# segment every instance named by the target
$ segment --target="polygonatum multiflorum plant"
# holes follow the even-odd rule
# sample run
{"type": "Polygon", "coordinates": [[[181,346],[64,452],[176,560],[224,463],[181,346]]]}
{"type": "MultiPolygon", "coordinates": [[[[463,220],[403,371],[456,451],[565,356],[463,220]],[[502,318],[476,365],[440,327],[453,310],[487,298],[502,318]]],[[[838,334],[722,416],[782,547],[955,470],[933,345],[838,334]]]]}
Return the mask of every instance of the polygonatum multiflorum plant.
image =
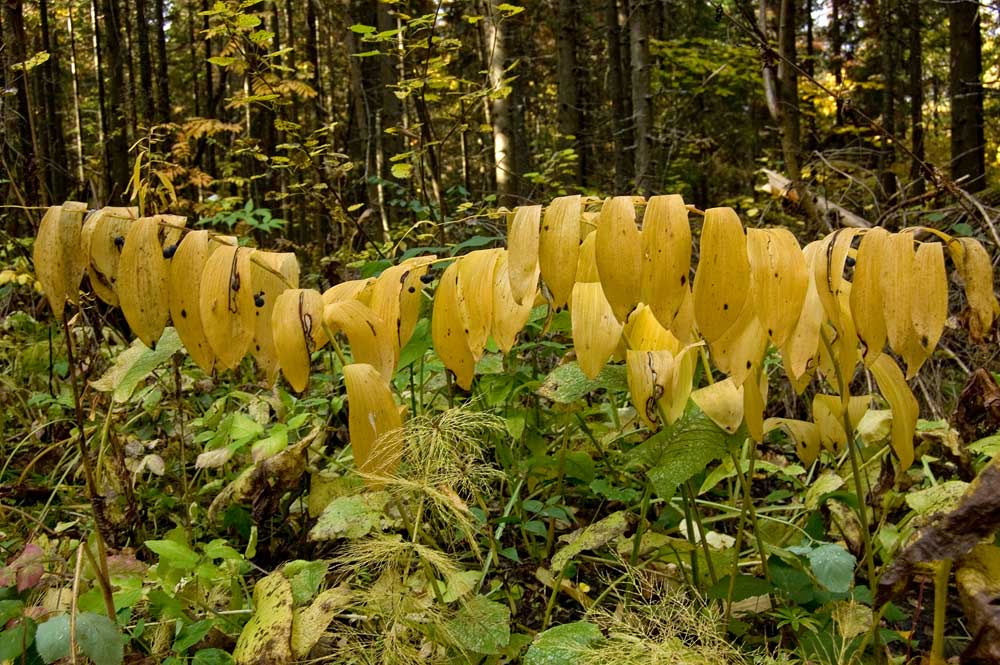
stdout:
{"type": "Polygon", "coordinates": [[[433,292],[432,337],[436,352],[462,389],[471,389],[477,364],[491,337],[502,352],[509,354],[535,306],[570,310],[573,343],[580,370],[593,379],[612,358],[626,363],[629,389],[640,419],[652,430],[677,420],[691,399],[722,428],[732,433],[744,424],[754,440],[779,427],[795,440],[800,458],[811,464],[822,449],[842,451],[872,398],[850,392],[858,368],[867,368],[893,413],[891,444],[903,470],[911,464],[918,405],[907,383],[935,350],[949,316],[947,257],[966,294],[965,320],[973,340],[982,341],[998,313],[990,258],[980,242],[921,227],[891,233],[882,228],[838,230],[803,247],[786,228],[745,228],[732,208],[694,211],[676,195],[643,198],[619,196],[600,201],[571,195],[509,213],[508,247],[472,251],[457,258],[412,257],[372,278],[342,282],[324,292],[300,288],[296,256],[240,246],[235,237],[185,229],[185,218],[169,215],[138,217],[135,208],[105,208],[87,213],[83,204],[71,202],[48,209],[40,225],[34,252],[37,276],[57,317],[62,317],[66,301],[75,301],[85,272],[97,297],[121,309],[133,332],[150,347],[171,321],[194,362],[207,372],[236,368],[249,351],[269,384],[281,373],[296,392],[307,388],[312,353],[343,333],[353,362],[344,366],[353,448],[359,468],[382,469],[378,438],[403,420],[389,383],[403,348],[415,330],[432,266],[447,263],[433,292]],[[818,375],[832,392],[813,396],[811,421],[765,417],[769,377],[763,362],[771,345],[780,353],[786,378],[799,393],[818,375]],[[695,390],[693,384],[699,358],[726,376],[695,390]],[[703,216],[695,263],[691,215],[703,216]]]}

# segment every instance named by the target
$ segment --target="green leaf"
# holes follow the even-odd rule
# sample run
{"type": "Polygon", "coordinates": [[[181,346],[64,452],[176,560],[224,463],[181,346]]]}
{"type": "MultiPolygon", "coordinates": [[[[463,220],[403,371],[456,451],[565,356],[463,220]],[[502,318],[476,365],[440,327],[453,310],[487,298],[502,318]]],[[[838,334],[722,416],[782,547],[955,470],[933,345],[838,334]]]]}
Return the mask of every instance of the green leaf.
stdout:
{"type": "Polygon", "coordinates": [[[412,172],[412,165],[408,163],[398,163],[391,166],[391,173],[394,178],[401,179],[406,179],[410,177],[412,172]]]}
{"type": "Polygon", "coordinates": [[[112,396],[115,401],[121,403],[125,402],[130,398],[138,384],[147,378],[156,369],[183,347],[182,342],[173,327],[166,327],[163,332],[154,350],[149,349],[138,339],[133,342],[130,348],[118,355],[113,365],[96,381],[91,384],[95,389],[104,392],[113,392],[112,396]]]}
{"type": "Polygon", "coordinates": [[[540,396],[560,404],[571,404],[576,402],[586,395],[599,389],[610,390],[625,390],[627,386],[625,366],[619,365],[607,365],[594,380],[588,379],[583,373],[576,362],[569,362],[555,368],[546,378],[537,391],[540,396]]]}
{"type": "Polygon", "coordinates": [[[950,480],[939,484],[919,490],[908,492],[905,496],[906,503],[913,511],[919,515],[950,512],[958,506],[963,495],[970,485],[966,482],[955,480],[950,480]]]}
{"type": "Polygon", "coordinates": [[[151,540],[145,542],[145,545],[154,552],[159,555],[161,562],[178,569],[185,571],[192,571],[200,559],[199,555],[184,544],[171,540],[151,540]]]}
{"type": "Polygon", "coordinates": [[[829,591],[836,593],[845,593],[849,591],[854,577],[856,558],[842,546],[831,543],[826,543],[808,552],[807,556],[813,573],[820,584],[829,591]]]}
{"type": "Polygon", "coordinates": [[[401,350],[398,365],[398,371],[411,365],[424,356],[428,350],[432,347],[432,342],[430,320],[425,317],[418,321],[411,337],[407,343],[401,350]]]}
{"type": "Polygon", "coordinates": [[[212,64],[216,65],[220,67],[227,67],[232,64],[238,60],[234,57],[226,56],[213,56],[215,57],[208,58],[208,62],[212,64]]]}
{"type": "Polygon", "coordinates": [[[455,638],[459,646],[465,650],[481,654],[496,654],[506,646],[510,639],[510,611],[507,605],[492,601],[482,596],[475,596],[466,603],[448,624],[449,631],[455,638]]]}
{"type": "Polygon", "coordinates": [[[39,625],[36,631],[35,639],[37,651],[44,662],[51,663],[70,655],[70,618],[68,614],[61,614],[39,625]]]}
{"type": "Polygon", "coordinates": [[[309,534],[310,540],[334,540],[340,538],[359,538],[368,534],[380,524],[384,513],[384,509],[389,500],[389,494],[383,491],[378,491],[336,498],[326,507],[309,534]]]}
{"type": "Polygon", "coordinates": [[[215,648],[201,649],[196,653],[191,661],[192,665],[230,665],[234,662],[229,653],[221,649],[215,648]]]}
{"type": "Polygon", "coordinates": [[[122,635],[117,625],[106,616],[88,612],[77,614],[76,629],[77,642],[82,652],[93,661],[94,665],[119,665],[123,660],[124,652],[122,635]]]}
{"type": "Polygon", "coordinates": [[[287,579],[278,571],[269,575],[256,583],[253,595],[254,612],[238,638],[233,654],[235,662],[239,665],[253,665],[261,663],[288,663],[292,661],[291,645],[293,614],[293,604],[291,588],[287,579]]]}
{"type": "Polygon", "coordinates": [[[296,560],[285,565],[283,572],[290,582],[295,605],[301,605],[308,601],[316,594],[326,575],[328,568],[327,562],[323,560],[312,561],[296,560]]]}
{"type": "Polygon", "coordinates": [[[708,467],[709,463],[727,456],[730,436],[700,410],[692,409],[673,425],[652,436],[629,453],[631,459],[650,465],[648,476],[654,490],[660,498],[667,500],[673,497],[677,487],[708,467]]]}
{"type": "MultiPolygon", "coordinates": [[[[770,593],[773,588],[767,581],[750,575],[740,574],[736,578],[733,584],[733,591],[732,602],[738,602],[756,596],[760,596],[770,593]]],[[[709,591],[709,598],[724,599],[728,597],[731,575],[725,575],[709,591]]]]}
{"type": "Polygon", "coordinates": [[[348,27],[353,33],[364,35],[374,33],[376,30],[376,27],[362,24],[355,24],[348,27]]]}
{"type": "Polygon", "coordinates": [[[523,665],[573,665],[579,661],[581,652],[591,643],[602,638],[601,630],[594,624],[582,621],[560,625],[549,629],[538,635],[525,654],[523,661],[523,665]]]}
{"type": "Polygon", "coordinates": [[[578,554],[586,550],[592,550],[602,547],[612,539],[624,533],[628,527],[628,521],[626,512],[618,511],[605,518],[582,529],[576,537],[571,540],[569,544],[560,550],[552,557],[551,568],[554,574],[560,571],[578,554]]]}
{"type": "Polygon", "coordinates": [[[188,649],[196,644],[204,638],[212,628],[215,622],[211,618],[184,625],[173,644],[172,649],[179,654],[183,654],[188,649]]]}
{"type": "Polygon", "coordinates": [[[31,647],[35,640],[36,623],[30,619],[24,618],[16,625],[0,633],[0,662],[9,661],[20,662],[18,658],[26,649],[31,647]]]}

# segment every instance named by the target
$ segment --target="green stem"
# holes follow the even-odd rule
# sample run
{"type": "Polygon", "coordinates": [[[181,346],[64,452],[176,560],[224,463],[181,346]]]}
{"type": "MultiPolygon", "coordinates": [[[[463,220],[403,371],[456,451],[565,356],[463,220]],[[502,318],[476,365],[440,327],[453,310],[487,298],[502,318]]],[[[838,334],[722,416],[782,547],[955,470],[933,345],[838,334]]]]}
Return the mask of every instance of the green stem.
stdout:
{"type": "Polygon", "coordinates": [[[711,555],[710,547],[707,541],[707,535],[704,529],[693,485],[690,480],[685,481],[684,487],[686,491],[697,530],[699,534],[699,538],[706,561],[707,568],[713,587],[718,581],[711,555]]]}
{"type": "Polygon", "coordinates": [[[945,628],[949,578],[952,566],[952,560],[937,561],[934,579],[934,601],[933,636],[929,661],[929,665],[942,665],[946,662],[944,656],[945,628]]]}
{"type": "Polygon", "coordinates": [[[744,507],[750,520],[758,551],[761,559],[762,571],[766,580],[771,581],[769,570],[767,552],[759,525],[757,513],[753,501],[750,485],[753,473],[756,444],[752,441],[748,457],[748,474],[744,473],[738,458],[733,452],[734,467],[738,476],[743,492],[743,499],[744,507]]]}

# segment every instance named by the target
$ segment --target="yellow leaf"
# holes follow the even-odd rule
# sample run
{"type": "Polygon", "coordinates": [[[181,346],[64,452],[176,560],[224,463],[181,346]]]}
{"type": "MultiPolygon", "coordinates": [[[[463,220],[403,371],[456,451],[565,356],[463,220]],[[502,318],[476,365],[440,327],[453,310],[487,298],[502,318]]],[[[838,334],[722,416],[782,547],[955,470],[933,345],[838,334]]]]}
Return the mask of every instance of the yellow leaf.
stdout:
{"type": "Polygon", "coordinates": [[[662,326],[650,307],[641,303],[630,315],[628,320],[623,329],[625,339],[628,340],[629,348],[642,351],[649,350],[668,350],[673,354],[679,353],[682,345],[678,339],[668,330],[662,326]]]}
{"type": "Polygon", "coordinates": [[[566,306],[576,279],[576,270],[580,247],[580,220],[582,208],[582,201],[579,195],[554,198],[545,211],[540,234],[539,249],[539,259],[541,276],[552,295],[552,306],[558,310],[566,306]]]}
{"type": "Polygon", "coordinates": [[[466,390],[470,390],[474,375],[475,359],[469,346],[468,336],[460,310],[460,288],[458,276],[458,263],[454,262],[445,270],[440,279],[434,297],[431,327],[432,331],[432,338],[435,350],[447,369],[453,373],[459,386],[466,390]]]}
{"type": "Polygon", "coordinates": [[[427,273],[429,265],[436,257],[427,256],[408,259],[397,265],[385,269],[373,283],[370,300],[370,307],[393,331],[392,340],[396,347],[396,355],[409,339],[419,317],[419,311],[423,295],[421,277],[427,273]]]}
{"type": "Polygon", "coordinates": [[[597,282],[578,283],[574,286],[571,298],[571,321],[574,347],[579,366],[584,374],[591,379],[596,378],[618,345],[622,335],[622,324],[615,318],[614,313],[604,294],[601,284],[597,282]]]}
{"type": "MultiPolygon", "coordinates": [[[[948,286],[943,249],[941,243],[921,243],[914,258],[914,268],[913,283],[920,287],[920,297],[912,299],[912,320],[917,343],[922,347],[925,355],[929,357],[937,345],[943,332],[948,314],[948,286]]],[[[919,369],[919,365],[911,369],[908,364],[908,373],[914,374],[919,369]]]]}
{"type": "Polygon", "coordinates": [[[688,282],[690,269],[692,242],[687,210],[681,196],[676,195],[650,197],[645,209],[641,239],[640,300],[648,304],[656,317],[664,327],[669,328],[678,314],[690,289],[688,282]]]}
{"type": "Polygon", "coordinates": [[[517,303],[533,299],[537,289],[540,270],[539,265],[539,247],[541,206],[522,206],[517,209],[510,224],[508,235],[508,261],[511,290],[517,303]]]}
{"type": "Polygon", "coordinates": [[[820,441],[824,448],[837,455],[841,454],[845,450],[849,440],[849,435],[856,431],[858,424],[868,409],[870,402],[869,395],[849,397],[848,406],[848,418],[851,429],[850,433],[844,429],[844,402],[841,395],[816,394],[813,399],[812,408],[813,418],[818,430],[820,441]]]}
{"type": "Polygon", "coordinates": [[[87,270],[92,288],[97,296],[106,303],[115,307],[120,306],[116,289],[119,264],[122,246],[130,224],[138,217],[138,208],[114,207],[105,207],[88,215],[84,222],[81,234],[81,244],[83,255],[88,259],[87,270]]]}
{"type": "Polygon", "coordinates": [[[36,275],[56,318],[62,319],[66,300],[77,302],[80,283],[87,265],[87,258],[81,251],[81,236],[83,215],[87,205],[79,202],[67,202],[60,206],[52,206],[47,210],[40,223],[33,250],[33,259],[36,275]]]}
{"type": "Polygon", "coordinates": [[[750,271],[746,241],[742,225],[736,213],[730,208],[713,208],[706,211],[700,246],[700,256],[693,287],[693,300],[695,319],[702,335],[709,343],[718,339],[739,319],[749,293],[750,283],[750,271]]]}
{"type": "MultiPolygon", "coordinates": [[[[792,382],[801,380],[807,372],[815,368],[815,359],[820,343],[820,331],[825,315],[812,272],[810,270],[809,281],[803,306],[793,332],[782,348],[783,366],[792,382]]],[[[812,243],[804,249],[807,265],[811,262],[812,255],[819,247],[818,243],[812,243]]]]}
{"type": "Polygon", "coordinates": [[[596,260],[596,240],[597,236],[595,231],[591,231],[581,242],[576,271],[576,281],[586,283],[599,282],[600,278],[598,272],[596,260]]]}
{"type": "Polygon", "coordinates": [[[518,333],[523,329],[530,317],[533,303],[525,300],[524,304],[517,304],[510,289],[508,270],[508,256],[506,251],[502,251],[497,258],[493,278],[493,317],[491,335],[503,353],[509,353],[515,343],[518,333]]]}
{"type": "Polygon", "coordinates": [[[722,429],[731,434],[736,432],[743,421],[744,413],[744,387],[735,383],[731,378],[726,378],[692,392],[690,396],[697,406],[715,423],[722,429]]]}
{"type": "Polygon", "coordinates": [[[809,282],[809,276],[804,256],[795,236],[787,229],[747,229],[748,256],[751,273],[751,289],[753,305],[757,317],[776,346],[782,346],[794,330],[805,300],[809,282]]]}
{"type": "Polygon", "coordinates": [[[747,375],[743,385],[744,391],[744,416],[750,436],[758,443],[762,441],[764,430],[764,414],[767,402],[768,388],[767,373],[760,368],[747,375]]]}
{"type": "Polygon", "coordinates": [[[130,227],[124,242],[118,267],[117,290],[121,309],[132,330],[148,348],[153,348],[170,319],[169,290],[169,260],[164,257],[164,248],[174,246],[179,240],[186,218],[170,215],[159,215],[137,219],[130,227]]]}
{"type": "Polygon", "coordinates": [[[230,245],[223,245],[210,254],[202,275],[200,287],[200,309],[204,331],[222,369],[233,369],[238,366],[252,344],[255,328],[254,323],[255,307],[250,266],[250,256],[254,250],[230,245]]]}
{"type": "Polygon", "coordinates": [[[349,435],[356,468],[361,472],[372,474],[391,474],[397,465],[400,454],[395,439],[386,436],[402,427],[402,416],[393,398],[388,379],[373,366],[363,363],[353,363],[344,366],[343,370],[348,402],[349,435]]]}
{"type": "Polygon", "coordinates": [[[914,260],[913,237],[911,233],[902,232],[890,235],[886,245],[881,274],[883,305],[888,340],[891,349],[902,357],[907,366],[907,374],[913,376],[914,370],[922,364],[926,356],[918,341],[914,327],[912,314],[914,305],[914,260]]]}
{"type": "MultiPolygon", "coordinates": [[[[458,291],[459,311],[465,326],[469,346],[475,360],[479,360],[482,356],[493,322],[494,283],[493,279],[497,257],[504,250],[499,249],[475,250],[457,260],[459,287],[458,291]]],[[[534,299],[534,292],[518,298],[512,287],[511,292],[516,303],[531,304],[534,299]]],[[[508,255],[508,277],[511,268],[508,255]]]]}
{"type": "Polygon", "coordinates": [[[992,262],[989,254],[975,238],[959,238],[948,244],[954,265],[964,284],[969,313],[968,320],[969,332],[973,341],[981,343],[989,332],[1000,307],[995,296],[992,262]]]}
{"type": "Polygon", "coordinates": [[[279,371],[280,363],[273,336],[271,316],[278,296],[286,290],[299,288],[299,264],[294,253],[282,253],[257,250],[251,256],[250,272],[255,303],[254,322],[254,338],[251,352],[259,368],[263,371],[267,385],[272,385],[276,379],[279,371]]]}
{"type": "MultiPolygon", "coordinates": [[[[205,334],[200,309],[200,287],[204,268],[212,251],[218,249],[220,245],[211,241],[209,230],[197,230],[186,234],[179,244],[170,263],[168,282],[168,295],[170,316],[180,339],[194,362],[207,374],[211,374],[214,368],[216,357],[205,334]]],[[[235,237],[230,240],[235,244],[235,237]]]]}
{"type": "Polygon", "coordinates": [[[906,470],[914,462],[914,447],[913,442],[919,411],[918,404],[905,380],[901,370],[888,355],[883,354],[873,362],[870,368],[880,390],[893,412],[891,440],[892,447],[900,461],[900,470],[906,470]]]}
{"type": "Polygon", "coordinates": [[[323,346],[326,341],[326,335],[323,329],[324,308],[321,293],[311,289],[287,289],[279,294],[275,300],[271,316],[272,335],[281,371],[291,387],[297,392],[303,392],[308,385],[311,367],[311,358],[313,351],[323,346]]]}
{"type": "Polygon", "coordinates": [[[813,422],[784,418],[769,418],[764,421],[763,430],[767,433],[779,428],[785,431],[794,442],[796,453],[805,465],[810,466],[817,458],[820,451],[820,435],[816,426],[813,422]]]}
{"type": "Polygon", "coordinates": [[[351,299],[356,299],[366,304],[370,304],[372,294],[374,290],[375,278],[365,278],[367,279],[349,280],[335,285],[323,292],[322,297],[324,305],[328,305],[334,302],[351,299]]]}
{"type": "Polygon", "coordinates": [[[841,330],[841,310],[839,303],[844,284],[848,283],[844,278],[844,270],[853,239],[857,232],[855,228],[841,228],[828,235],[820,243],[818,250],[812,258],[812,266],[816,288],[826,315],[837,330],[841,330]]]}
{"type": "Polygon", "coordinates": [[[640,274],[642,249],[640,232],[635,221],[635,210],[631,197],[617,196],[605,201],[597,222],[595,253],[596,265],[605,296],[618,320],[623,323],[639,300],[640,274]]]}
{"type": "Polygon", "coordinates": [[[721,336],[709,343],[709,348],[716,366],[731,377],[737,385],[742,385],[753,368],[761,365],[768,343],[767,333],[757,318],[752,299],[746,298],[738,320],[721,336]]]}
{"type": "Polygon", "coordinates": [[[326,306],[323,311],[325,320],[332,332],[342,331],[348,338],[354,362],[367,364],[376,368],[387,381],[391,380],[398,358],[398,351],[393,339],[393,331],[372,309],[356,300],[344,300],[326,306]]]}
{"type": "Polygon", "coordinates": [[[887,337],[882,291],[882,263],[890,234],[881,227],[875,227],[868,230],[863,236],[858,249],[850,300],[851,313],[867,366],[882,353],[887,337]]]}

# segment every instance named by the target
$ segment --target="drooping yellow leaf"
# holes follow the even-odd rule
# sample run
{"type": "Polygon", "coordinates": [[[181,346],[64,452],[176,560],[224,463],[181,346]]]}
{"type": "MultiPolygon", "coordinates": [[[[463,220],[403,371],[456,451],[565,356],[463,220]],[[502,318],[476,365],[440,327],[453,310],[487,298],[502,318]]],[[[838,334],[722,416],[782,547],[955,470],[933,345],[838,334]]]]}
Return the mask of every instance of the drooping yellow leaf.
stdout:
{"type": "Polygon", "coordinates": [[[710,343],[720,338],[739,318],[749,294],[750,282],[750,272],[745,233],[739,218],[731,208],[713,208],[706,211],[700,246],[700,256],[694,282],[693,295],[694,313],[698,328],[704,338],[710,343]]]}
{"type": "Polygon", "coordinates": [[[870,368],[881,393],[888,403],[893,412],[891,441],[892,447],[900,461],[900,469],[905,470],[914,462],[914,446],[913,442],[919,411],[918,404],[905,380],[902,372],[890,356],[883,354],[873,362],[870,368]]]}
{"type": "Polygon", "coordinates": [[[461,314],[459,301],[460,289],[458,274],[458,262],[453,262],[442,274],[434,298],[431,326],[432,330],[432,338],[435,350],[447,369],[453,373],[459,386],[466,390],[470,390],[474,375],[475,359],[469,346],[468,334],[461,314]]]}
{"type": "MultiPolygon", "coordinates": [[[[459,309],[467,334],[468,344],[475,360],[479,360],[482,356],[493,322],[494,283],[493,279],[497,257],[503,250],[499,249],[476,250],[461,257],[457,262],[459,287],[458,291],[459,309]]],[[[519,299],[511,290],[516,303],[531,304],[534,299],[534,292],[519,299]]],[[[508,255],[508,277],[511,268],[508,255]]]]}
{"type": "Polygon", "coordinates": [[[503,353],[509,353],[516,341],[517,335],[524,327],[530,317],[533,303],[526,299],[523,304],[518,304],[514,299],[510,287],[508,272],[508,256],[506,251],[502,251],[497,257],[493,277],[493,318],[491,330],[491,335],[503,353]]]}
{"type": "Polygon", "coordinates": [[[819,249],[812,257],[812,266],[816,288],[826,316],[837,330],[841,329],[841,308],[839,304],[844,284],[848,283],[844,278],[844,270],[853,239],[857,233],[857,229],[847,227],[836,230],[820,241],[819,249]]]}
{"type": "Polygon", "coordinates": [[[751,273],[751,288],[753,307],[757,317],[776,346],[782,346],[794,330],[805,300],[809,282],[809,277],[804,255],[795,236],[785,228],[770,229],[747,229],[748,256],[751,273]]]}
{"type": "Polygon", "coordinates": [[[824,334],[829,341],[833,352],[832,357],[825,343],[821,343],[819,349],[819,368],[825,378],[833,385],[838,385],[837,373],[839,372],[841,379],[849,384],[853,376],[860,357],[859,343],[850,311],[850,296],[852,285],[848,282],[843,282],[840,287],[839,299],[840,313],[840,329],[835,328],[828,320],[821,328],[821,341],[824,334]]]}
{"type": "Polygon", "coordinates": [[[660,323],[649,306],[641,303],[636,308],[630,315],[623,329],[624,335],[630,349],[643,351],[662,350],[668,350],[673,354],[679,353],[682,345],[678,339],[660,323]]]}
{"type": "MultiPolygon", "coordinates": [[[[810,270],[809,281],[803,306],[793,332],[782,348],[783,363],[786,373],[793,382],[801,380],[807,373],[815,367],[815,359],[820,343],[820,330],[825,314],[815,283],[815,277],[810,270]]],[[[807,265],[811,262],[812,256],[819,247],[819,243],[811,243],[804,249],[807,265]]]]}
{"type": "Polygon", "coordinates": [[[911,233],[902,232],[891,235],[887,240],[882,262],[881,281],[882,285],[883,307],[888,341],[891,349],[902,357],[907,367],[907,374],[912,376],[915,370],[927,357],[919,343],[913,323],[914,292],[917,286],[914,282],[914,258],[913,237],[911,233]]]}
{"type": "Polygon", "coordinates": [[[321,294],[324,305],[328,305],[334,302],[351,299],[356,299],[365,304],[370,304],[375,282],[375,278],[367,278],[342,282],[331,287],[321,294]]]}
{"type": "Polygon", "coordinates": [[[81,252],[81,240],[82,222],[86,204],[78,202],[66,202],[61,206],[52,206],[43,215],[34,244],[33,259],[36,274],[56,319],[62,319],[66,301],[77,302],[80,283],[87,265],[87,257],[81,252]]]}
{"type": "Polygon", "coordinates": [[[813,419],[817,427],[821,444],[824,448],[837,455],[841,454],[845,450],[849,440],[849,435],[853,434],[869,406],[871,398],[867,395],[850,397],[848,403],[848,420],[851,427],[851,432],[845,431],[844,414],[844,401],[841,395],[816,394],[813,399],[812,407],[813,419]]]}
{"type": "Polygon", "coordinates": [[[586,283],[599,282],[600,278],[598,272],[596,260],[596,231],[591,231],[581,242],[576,271],[576,281],[586,283]]]}
{"type": "Polygon", "coordinates": [[[639,300],[640,274],[642,249],[640,232],[635,221],[635,210],[631,197],[617,196],[605,201],[597,222],[595,245],[595,256],[598,272],[605,296],[618,320],[623,323],[639,300]]]}
{"type": "Polygon", "coordinates": [[[177,333],[193,361],[207,374],[211,374],[214,368],[216,357],[204,332],[200,307],[200,288],[203,272],[211,252],[219,248],[219,244],[211,241],[209,230],[197,230],[186,234],[179,244],[170,263],[168,282],[168,295],[170,315],[177,333]]]}
{"type": "Polygon", "coordinates": [[[552,306],[558,310],[567,306],[576,278],[576,271],[580,247],[580,220],[582,209],[582,198],[578,195],[554,198],[545,210],[540,233],[539,256],[541,276],[552,295],[552,306]]]}
{"type": "Polygon", "coordinates": [[[677,195],[651,197],[646,206],[641,237],[640,301],[648,304],[656,317],[664,327],[669,328],[678,314],[690,289],[688,282],[690,270],[692,244],[688,213],[681,196],[677,195]]]}
{"type": "Polygon", "coordinates": [[[92,288],[97,296],[107,304],[117,307],[119,303],[116,287],[121,250],[130,225],[138,216],[138,208],[116,207],[104,207],[86,216],[81,233],[82,254],[87,258],[87,270],[92,288]]]}
{"type": "Polygon", "coordinates": [[[508,262],[511,291],[517,303],[522,303],[526,299],[533,300],[537,289],[540,270],[539,263],[539,247],[541,206],[522,206],[517,209],[511,221],[508,233],[508,262]]]}
{"type": "Polygon", "coordinates": [[[690,289],[687,289],[679,311],[677,315],[670,326],[670,330],[682,343],[689,344],[696,341],[697,335],[694,313],[693,296],[690,289]]]}
{"type": "Polygon", "coordinates": [[[295,392],[303,392],[308,385],[311,367],[311,357],[313,352],[324,345],[326,341],[326,335],[323,329],[324,308],[321,293],[311,289],[286,289],[279,294],[275,300],[271,316],[272,336],[281,372],[295,392]]]}
{"type": "Polygon", "coordinates": [[[354,362],[368,364],[376,368],[387,381],[391,380],[398,358],[398,352],[391,327],[369,307],[356,300],[345,300],[327,305],[323,310],[326,323],[333,332],[341,331],[347,336],[354,362]]]}
{"type": "Polygon", "coordinates": [[[785,431],[793,441],[797,455],[807,467],[816,461],[820,451],[820,437],[818,429],[813,422],[784,418],[769,418],[764,421],[763,428],[765,434],[779,428],[785,431]]]}
{"type": "Polygon", "coordinates": [[[579,366],[584,374],[591,379],[596,378],[618,345],[622,335],[622,325],[616,318],[599,282],[578,283],[574,286],[571,298],[571,321],[574,347],[579,366]]]}
{"type": "Polygon", "coordinates": [[[205,335],[222,369],[233,369],[238,366],[253,342],[255,327],[254,322],[256,307],[254,303],[250,256],[254,250],[230,245],[223,245],[210,254],[202,275],[200,290],[200,309],[205,335]]]}
{"type": "Polygon", "coordinates": [[[402,427],[402,417],[393,397],[388,379],[377,369],[371,365],[363,363],[351,363],[343,367],[348,404],[349,435],[356,468],[361,472],[373,474],[391,474],[398,464],[399,452],[396,445],[386,435],[402,427]]]}
{"type": "MultiPolygon", "coordinates": [[[[933,352],[943,332],[948,314],[948,284],[942,245],[938,243],[921,243],[915,254],[913,283],[920,288],[920,295],[912,300],[912,320],[917,343],[922,347],[925,357],[929,357],[933,352]]],[[[919,369],[919,365],[913,367],[907,366],[908,374],[915,374],[919,369]]]]}
{"type": "Polygon", "coordinates": [[[267,252],[258,250],[251,255],[251,277],[255,307],[254,318],[254,337],[251,352],[258,366],[264,374],[267,385],[272,385],[276,379],[280,368],[280,363],[273,337],[272,318],[275,303],[279,295],[288,289],[299,288],[299,264],[294,253],[267,252]]]}
{"type": "Polygon", "coordinates": [[[423,256],[410,258],[383,271],[375,281],[371,292],[370,307],[393,331],[392,339],[399,351],[409,340],[418,319],[423,296],[421,277],[426,274],[430,264],[437,256],[423,256]]]}
{"type": "Polygon", "coordinates": [[[690,396],[697,406],[715,423],[722,429],[731,434],[737,431],[744,418],[744,387],[735,383],[732,379],[728,378],[721,380],[692,392],[690,396]]]}
{"type": "Polygon", "coordinates": [[[182,217],[167,215],[139,218],[130,226],[124,242],[118,267],[117,291],[121,309],[132,330],[148,348],[153,348],[170,318],[169,288],[170,260],[164,257],[164,248],[174,246],[174,253],[186,220],[182,217]]]}
{"type": "Polygon", "coordinates": [[[696,346],[689,346],[679,351],[677,355],[668,350],[628,350],[626,354],[627,378],[632,401],[641,419],[650,429],[657,430],[663,416],[671,424],[677,420],[683,412],[691,392],[696,346]]]}
{"type": "Polygon", "coordinates": [[[767,333],[757,318],[752,299],[747,298],[737,321],[721,336],[708,344],[715,365],[732,378],[737,385],[742,385],[753,368],[761,365],[768,343],[767,333]]]}
{"type": "Polygon", "coordinates": [[[975,238],[956,238],[948,246],[956,269],[963,281],[968,307],[968,325],[971,339],[977,343],[982,342],[992,326],[1000,307],[995,296],[992,263],[989,253],[975,238]]]}
{"type": "Polygon", "coordinates": [[[744,412],[744,418],[746,422],[748,431],[752,439],[758,443],[762,441],[764,432],[763,426],[764,420],[764,414],[767,402],[768,388],[767,373],[761,368],[755,370],[748,374],[743,384],[744,412]]]}
{"type": "Polygon", "coordinates": [[[882,291],[882,263],[890,234],[882,227],[875,227],[868,230],[863,236],[858,249],[850,298],[851,313],[862,348],[865,364],[869,365],[882,353],[887,337],[882,291]]]}

